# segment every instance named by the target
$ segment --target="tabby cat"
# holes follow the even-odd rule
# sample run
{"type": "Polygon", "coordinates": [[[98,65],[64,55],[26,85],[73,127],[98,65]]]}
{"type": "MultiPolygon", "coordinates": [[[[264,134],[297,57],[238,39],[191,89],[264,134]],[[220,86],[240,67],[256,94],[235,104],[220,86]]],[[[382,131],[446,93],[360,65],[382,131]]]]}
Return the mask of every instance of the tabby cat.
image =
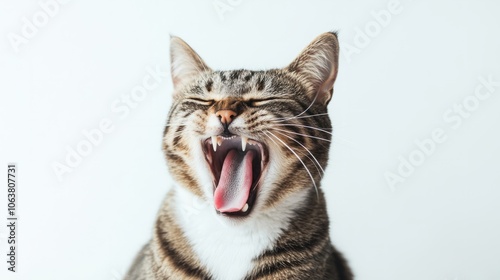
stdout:
{"type": "Polygon", "coordinates": [[[263,71],[238,70],[228,71],[216,71],[209,68],[195,51],[178,37],[171,37],[171,72],[174,86],[173,101],[163,139],[163,148],[169,170],[176,184],[169,192],[158,214],[152,239],[140,252],[125,279],[211,279],[215,280],[262,279],[320,279],[339,280],[354,279],[343,257],[331,244],[328,219],[324,195],[320,188],[320,181],[327,163],[331,136],[331,125],[327,112],[327,105],[332,97],[338,66],[338,40],[335,33],[325,33],[317,37],[288,67],[263,71]]]}

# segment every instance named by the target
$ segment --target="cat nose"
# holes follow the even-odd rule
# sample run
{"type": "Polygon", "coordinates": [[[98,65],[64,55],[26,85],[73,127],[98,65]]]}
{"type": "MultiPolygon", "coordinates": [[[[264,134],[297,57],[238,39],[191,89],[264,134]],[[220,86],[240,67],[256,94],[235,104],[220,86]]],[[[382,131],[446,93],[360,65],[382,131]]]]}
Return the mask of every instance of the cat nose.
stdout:
{"type": "Polygon", "coordinates": [[[216,115],[220,120],[223,124],[228,125],[230,124],[233,118],[237,116],[236,112],[235,112],[231,110],[220,110],[216,112],[216,115]]]}

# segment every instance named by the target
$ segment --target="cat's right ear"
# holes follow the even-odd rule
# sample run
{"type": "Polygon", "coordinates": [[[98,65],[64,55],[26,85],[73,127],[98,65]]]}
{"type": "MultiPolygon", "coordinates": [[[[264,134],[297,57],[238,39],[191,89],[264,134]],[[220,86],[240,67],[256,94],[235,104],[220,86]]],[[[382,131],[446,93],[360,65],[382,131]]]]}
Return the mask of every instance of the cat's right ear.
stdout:
{"type": "Polygon", "coordinates": [[[291,72],[296,74],[304,83],[310,87],[309,97],[316,103],[326,106],[332,97],[333,91],[333,86],[337,75],[338,67],[339,45],[336,32],[328,32],[320,35],[307,46],[302,52],[286,69],[291,72]]]}
{"type": "Polygon", "coordinates": [[[180,88],[184,84],[192,79],[197,75],[205,71],[212,71],[204,62],[198,54],[184,41],[178,37],[174,36],[171,36],[170,41],[170,49],[171,69],[171,73],[174,86],[175,89],[180,88]]]}

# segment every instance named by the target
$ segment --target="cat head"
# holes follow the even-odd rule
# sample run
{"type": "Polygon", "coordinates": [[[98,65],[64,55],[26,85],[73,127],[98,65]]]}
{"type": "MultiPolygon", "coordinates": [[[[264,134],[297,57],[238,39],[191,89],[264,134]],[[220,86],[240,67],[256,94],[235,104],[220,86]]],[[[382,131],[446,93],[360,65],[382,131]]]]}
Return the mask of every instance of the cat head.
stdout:
{"type": "Polygon", "coordinates": [[[173,101],[164,135],[163,146],[170,172],[179,185],[210,204],[215,214],[228,219],[245,220],[281,207],[293,211],[309,196],[318,194],[319,183],[327,163],[331,132],[331,126],[327,111],[327,106],[332,96],[338,67],[338,41],[335,33],[324,33],[307,46],[291,64],[284,68],[261,71],[240,70],[226,71],[213,71],[190,46],[178,37],[171,37],[171,72],[174,86],[173,101]]]}

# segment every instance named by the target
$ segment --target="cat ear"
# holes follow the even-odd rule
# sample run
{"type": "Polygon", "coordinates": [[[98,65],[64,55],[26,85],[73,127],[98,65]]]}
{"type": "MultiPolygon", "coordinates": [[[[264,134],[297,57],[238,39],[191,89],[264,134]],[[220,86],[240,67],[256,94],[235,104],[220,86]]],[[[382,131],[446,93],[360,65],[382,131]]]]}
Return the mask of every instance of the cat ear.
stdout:
{"type": "Polygon", "coordinates": [[[326,106],[332,97],[333,91],[333,85],[337,76],[339,47],[337,36],[334,32],[329,32],[321,35],[311,42],[291,64],[286,67],[287,70],[298,75],[301,80],[307,82],[305,83],[313,89],[309,91],[310,97],[315,103],[319,103],[326,106]]]}
{"type": "Polygon", "coordinates": [[[204,62],[198,54],[184,41],[178,37],[174,36],[171,36],[170,43],[171,72],[174,88],[177,88],[189,81],[194,77],[199,74],[205,71],[212,71],[204,62]]]}

